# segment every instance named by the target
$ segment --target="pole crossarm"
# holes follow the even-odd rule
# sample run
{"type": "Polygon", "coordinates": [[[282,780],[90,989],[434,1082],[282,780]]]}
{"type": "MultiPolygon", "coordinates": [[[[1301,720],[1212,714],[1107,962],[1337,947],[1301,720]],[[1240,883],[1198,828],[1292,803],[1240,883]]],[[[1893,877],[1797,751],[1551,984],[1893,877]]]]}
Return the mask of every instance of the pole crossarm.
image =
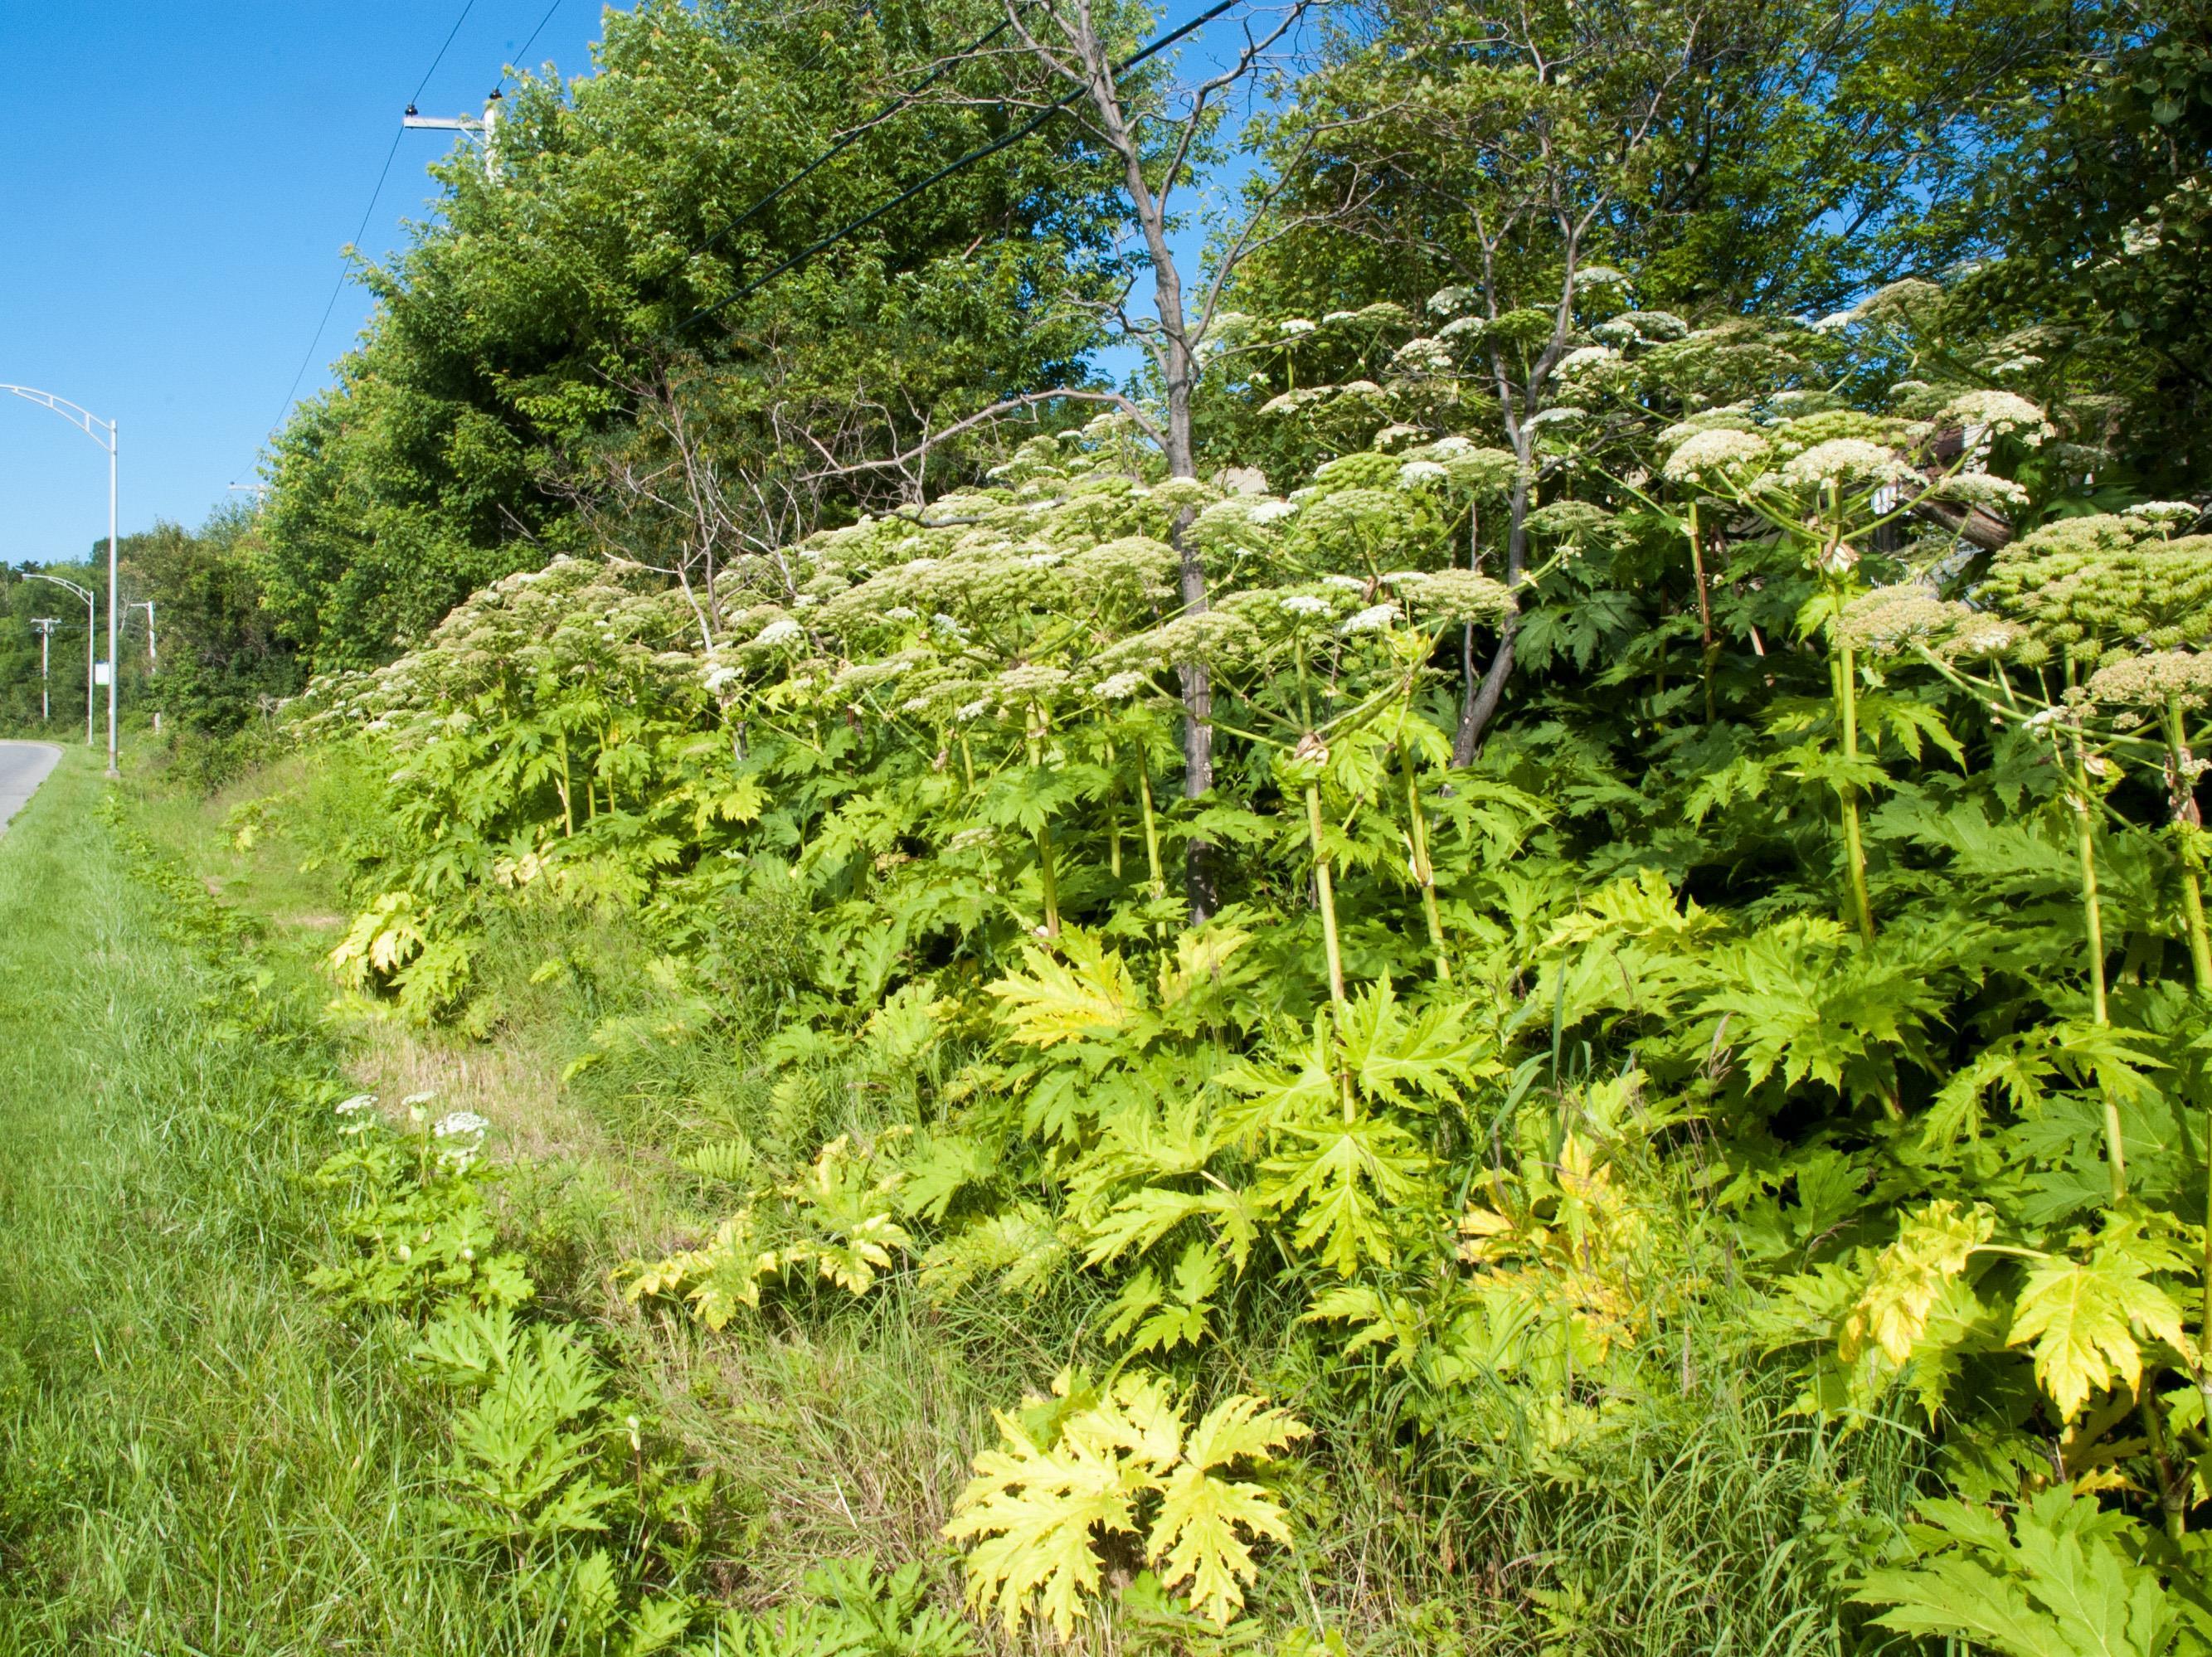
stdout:
{"type": "Polygon", "coordinates": [[[0,383],[0,390],[48,408],[82,429],[98,444],[112,452],[116,440],[116,422],[100,419],[76,404],[38,389],[15,384],[0,383]]]}
{"type": "Polygon", "coordinates": [[[96,594],[91,590],[65,578],[33,571],[24,571],[24,579],[44,580],[64,587],[89,606],[95,603],[96,594]]]}

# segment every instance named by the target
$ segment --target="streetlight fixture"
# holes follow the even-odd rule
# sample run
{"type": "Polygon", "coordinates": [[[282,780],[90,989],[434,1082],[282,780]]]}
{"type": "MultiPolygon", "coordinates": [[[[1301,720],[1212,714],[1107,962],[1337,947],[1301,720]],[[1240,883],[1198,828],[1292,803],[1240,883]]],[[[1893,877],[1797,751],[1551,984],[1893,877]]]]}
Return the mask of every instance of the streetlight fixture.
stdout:
{"type": "MultiPolygon", "coordinates": [[[[94,745],[94,721],[95,670],[94,660],[97,626],[96,596],[91,590],[67,579],[39,572],[25,571],[26,579],[42,580],[64,588],[88,605],[88,620],[86,704],[86,741],[88,748],[94,745]]],[[[110,673],[111,702],[112,706],[113,673],[110,673]]]]}
{"type": "MultiPolygon", "coordinates": [[[[47,408],[78,427],[107,452],[110,464],[108,562],[108,755],[107,776],[119,777],[116,659],[118,616],[116,604],[118,555],[118,428],[117,422],[100,419],[81,406],[48,392],[20,385],[0,383],[0,390],[47,408]]],[[[88,654],[95,648],[88,637],[88,654]]],[[[88,728],[90,716],[88,685],[88,728]]]]}

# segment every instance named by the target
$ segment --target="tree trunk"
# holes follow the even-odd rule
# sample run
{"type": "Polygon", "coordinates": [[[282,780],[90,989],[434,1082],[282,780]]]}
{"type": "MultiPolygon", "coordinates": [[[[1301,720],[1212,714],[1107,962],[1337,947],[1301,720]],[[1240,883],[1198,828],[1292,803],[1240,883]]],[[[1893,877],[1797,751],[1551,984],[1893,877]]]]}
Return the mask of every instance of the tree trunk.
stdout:
{"type": "MultiPolygon", "coordinates": [[[[1486,671],[1478,683],[1473,677],[1472,632],[1467,638],[1462,714],[1453,743],[1452,762],[1455,768],[1472,764],[1496,715],[1514,665],[1519,600],[1515,590],[1513,601],[1500,619],[1498,638],[1486,671]]],[[[1525,568],[1530,468],[1525,438],[1516,445],[1522,463],[1510,495],[1505,582],[1514,591],[1525,568]]]]}

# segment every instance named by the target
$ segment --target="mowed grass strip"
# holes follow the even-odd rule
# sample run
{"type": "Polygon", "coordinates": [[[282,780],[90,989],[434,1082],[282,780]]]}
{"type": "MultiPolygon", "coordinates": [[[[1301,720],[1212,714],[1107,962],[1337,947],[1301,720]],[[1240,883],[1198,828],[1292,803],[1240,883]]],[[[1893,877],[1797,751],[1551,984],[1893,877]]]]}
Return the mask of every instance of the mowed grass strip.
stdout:
{"type": "Polygon", "coordinates": [[[518,1605],[496,1602],[478,1563],[455,1557],[425,1519],[422,1497],[443,1451],[441,1428],[406,1374],[405,1330],[347,1331],[300,1284],[301,1263],[323,1242],[313,1195],[299,1180],[331,1146],[323,1111],[301,1099],[301,1077],[332,1072],[304,1022],[289,1038],[236,1023],[237,980],[175,931],[174,903],[133,877],[97,811],[96,762],[72,754],[0,841],[0,1652],[175,1654],[528,1652],[555,1643],[518,1605]]]}

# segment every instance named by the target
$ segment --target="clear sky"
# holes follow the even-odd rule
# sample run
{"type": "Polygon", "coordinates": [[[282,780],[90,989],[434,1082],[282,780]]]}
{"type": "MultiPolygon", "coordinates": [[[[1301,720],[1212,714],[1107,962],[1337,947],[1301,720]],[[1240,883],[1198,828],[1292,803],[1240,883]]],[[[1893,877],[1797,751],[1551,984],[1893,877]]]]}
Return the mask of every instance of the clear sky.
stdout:
{"type": "MultiPolygon", "coordinates": [[[[473,113],[554,2],[544,0],[0,0],[0,380],[46,389],[121,422],[121,515],[125,534],[163,517],[197,525],[235,482],[249,482],[341,269],[339,249],[355,236],[403,110],[459,19],[460,26],[418,101],[423,114],[473,113]]],[[[106,457],[92,441],[45,410],[0,394],[0,562],[82,557],[106,532],[106,457]]],[[[423,169],[448,146],[444,134],[410,131],[403,139],[362,246],[376,256],[400,242],[403,218],[422,215],[433,187],[423,169]]],[[[530,52],[531,68],[551,58],[565,76],[588,71],[599,0],[562,0],[530,52]]],[[[302,397],[327,381],[327,367],[353,339],[367,311],[365,291],[346,285],[299,385],[302,397]]]]}
{"type": "MultiPolygon", "coordinates": [[[[256,470],[297,374],[300,398],[329,383],[329,367],[356,337],[368,309],[367,291],[347,281],[318,339],[317,330],[411,95],[427,116],[472,115],[537,31],[525,68],[552,63],[564,79],[591,72],[590,46],[602,32],[600,0],[0,0],[0,380],[49,391],[122,424],[121,519],[125,535],[165,518],[195,527],[256,470]]],[[[106,532],[106,457],[92,440],[47,410],[0,393],[0,564],[83,559],[106,532]]],[[[374,259],[404,242],[404,220],[423,216],[435,191],[425,168],[451,145],[447,135],[416,130],[402,135],[359,245],[374,259]]],[[[1133,348],[1104,353],[1100,366],[1118,374],[1136,364],[1133,348]]],[[[1177,250],[1194,264],[1203,231],[1193,222],[1177,250]]],[[[1214,187],[1233,194],[1243,164],[1227,168],[1214,187]]],[[[1213,45],[1203,33],[1188,46],[1204,64],[1213,45]]],[[[1195,9],[1175,0],[1164,27],[1195,9]]],[[[1148,284],[1140,284],[1132,309],[1149,311],[1148,284]]]]}

